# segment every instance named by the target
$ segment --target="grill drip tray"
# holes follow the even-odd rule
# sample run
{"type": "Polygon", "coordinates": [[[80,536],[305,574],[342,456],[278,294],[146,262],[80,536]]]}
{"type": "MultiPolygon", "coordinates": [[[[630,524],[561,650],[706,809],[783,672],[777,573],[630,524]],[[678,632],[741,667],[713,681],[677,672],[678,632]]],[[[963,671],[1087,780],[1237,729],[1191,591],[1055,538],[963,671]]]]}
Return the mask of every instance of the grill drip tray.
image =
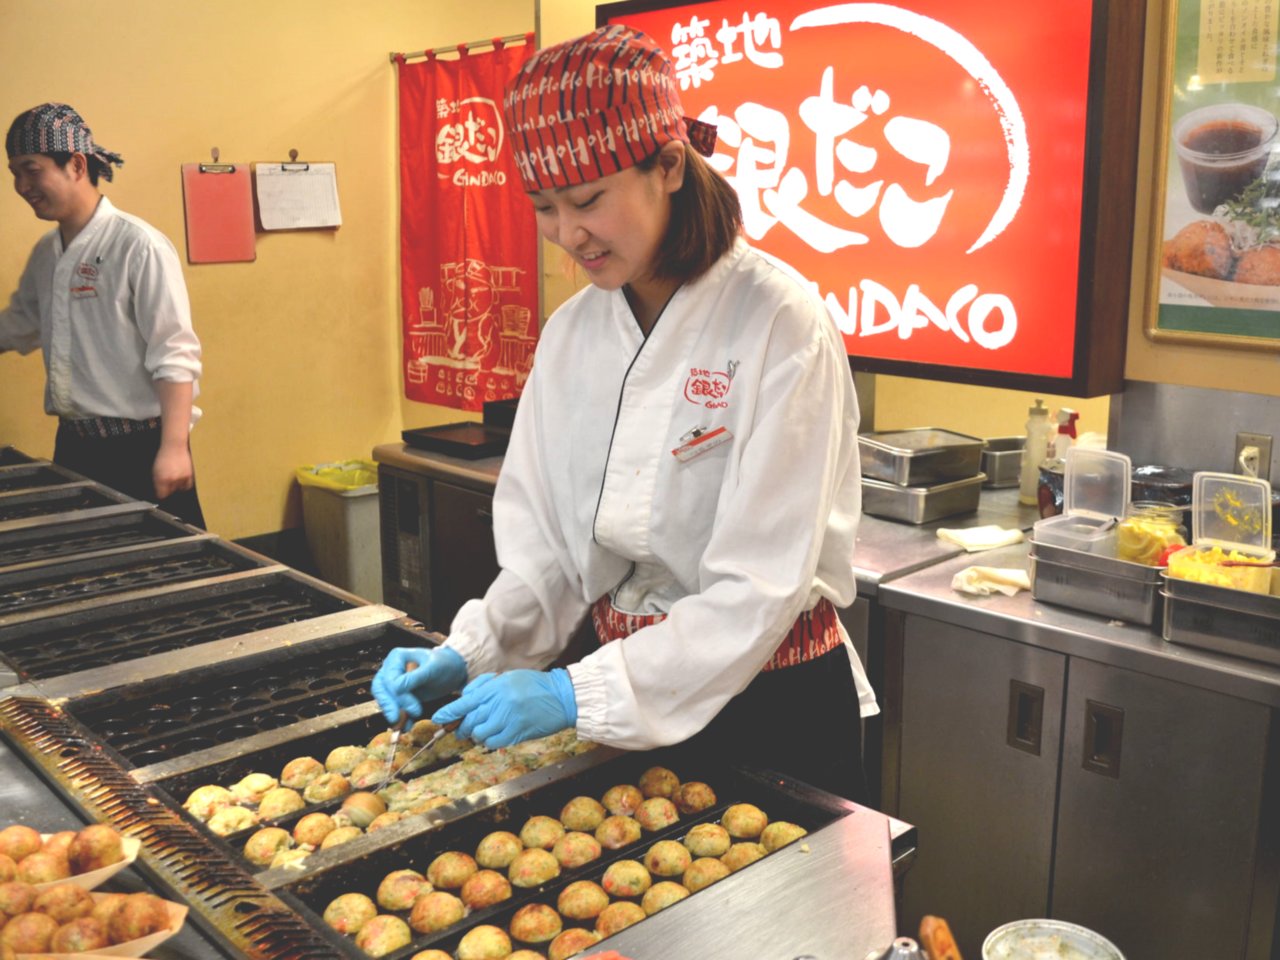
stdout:
{"type": "Polygon", "coordinates": [[[40,680],[106,666],[310,619],[352,607],[353,603],[286,574],[274,573],[212,588],[199,587],[153,599],[98,608],[86,614],[46,618],[0,631],[0,659],[9,662],[25,680],[40,680]]]}

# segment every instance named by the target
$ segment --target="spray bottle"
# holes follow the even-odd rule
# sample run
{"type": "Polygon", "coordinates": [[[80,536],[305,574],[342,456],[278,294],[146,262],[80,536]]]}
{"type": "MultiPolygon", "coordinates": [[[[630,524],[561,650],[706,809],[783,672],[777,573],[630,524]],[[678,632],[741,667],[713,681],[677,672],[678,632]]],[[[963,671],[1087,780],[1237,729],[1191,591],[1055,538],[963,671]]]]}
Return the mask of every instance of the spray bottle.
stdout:
{"type": "Polygon", "coordinates": [[[1035,406],[1029,408],[1029,416],[1026,426],[1026,436],[1020,463],[1019,486],[1019,502],[1028,505],[1035,505],[1037,501],[1037,491],[1040,464],[1048,455],[1048,446],[1052,428],[1049,419],[1049,412],[1042,399],[1036,399],[1035,406]]]}

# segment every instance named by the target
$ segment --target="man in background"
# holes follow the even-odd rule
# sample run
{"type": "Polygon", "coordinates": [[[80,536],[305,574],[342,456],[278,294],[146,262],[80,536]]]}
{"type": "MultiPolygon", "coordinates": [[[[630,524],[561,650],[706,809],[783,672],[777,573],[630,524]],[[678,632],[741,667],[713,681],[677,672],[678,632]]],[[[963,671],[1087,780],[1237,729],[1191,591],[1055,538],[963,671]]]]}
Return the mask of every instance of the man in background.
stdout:
{"type": "Polygon", "coordinates": [[[53,462],[136,498],[151,501],[183,520],[204,528],[204,519],[196,492],[188,432],[201,413],[193,404],[201,371],[201,347],[192,327],[189,302],[178,255],[172,243],[148,223],[120,211],[97,189],[100,177],[109,181],[123,158],[97,145],[85,120],[67,104],[45,103],[18,115],[4,140],[16,191],[39,218],[58,225],[36,243],[7,309],[0,311],[0,351],[42,349],[47,377],[44,403],[46,412],[59,418],[53,462]]]}

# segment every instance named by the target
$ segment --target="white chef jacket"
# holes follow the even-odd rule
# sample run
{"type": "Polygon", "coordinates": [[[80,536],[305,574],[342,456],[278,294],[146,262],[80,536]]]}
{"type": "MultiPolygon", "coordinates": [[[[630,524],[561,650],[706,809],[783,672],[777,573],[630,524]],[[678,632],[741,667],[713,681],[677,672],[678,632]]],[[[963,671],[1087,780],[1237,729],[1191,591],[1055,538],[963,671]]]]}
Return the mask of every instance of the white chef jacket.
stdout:
{"type": "MultiPolygon", "coordinates": [[[[494,498],[494,531],[500,573],[483,598],[465,603],[453,623],[448,644],[466,659],[470,676],[495,669],[544,667],[561,651],[591,603],[606,593],[621,612],[669,614],[664,621],[601,647],[568,668],[577,701],[579,737],[626,749],[645,749],[683,741],[700,730],[760,672],[799,615],[825,597],[841,608],[856,597],[852,558],[860,508],[857,403],[843,343],[822,304],[796,281],[740,240],[706,275],[676,291],[646,340],[622,292],[588,287],[564,304],[548,321],[518,411],[494,498]],[[720,428],[708,450],[688,460],[673,454],[697,435],[707,437],[720,428]]],[[[870,685],[846,634],[863,716],[878,712],[870,685]]]]}
{"type": "MultiPolygon", "coordinates": [[[[45,412],[65,418],[114,417],[139,420],[160,416],[160,403],[151,381],[195,382],[201,374],[201,347],[192,327],[189,302],[177,252],[169,239],[145,222],[118,210],[103,196],[90,220],[64,251],[59,229],[53,229],[37,242],[7,309],[0,311],[0,347],[26,353],[42,347],[46,371],[45,412]]],[[[201,416],[198,408],[192,407],[192,424],[201,416]]]]}

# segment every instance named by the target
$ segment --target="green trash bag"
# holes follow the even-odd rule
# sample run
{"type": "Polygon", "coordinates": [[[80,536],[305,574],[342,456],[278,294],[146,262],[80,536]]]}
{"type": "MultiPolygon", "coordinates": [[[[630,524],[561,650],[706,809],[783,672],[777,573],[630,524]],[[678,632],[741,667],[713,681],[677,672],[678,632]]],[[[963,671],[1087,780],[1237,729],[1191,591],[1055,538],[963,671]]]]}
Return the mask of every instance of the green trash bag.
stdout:
{"type": "Polygon", "coordinates": [[[359,459],[304,466],[295,471],[298,482],[302,485],[342,492],[351,492],[365,487],[376,486],[378,481],[377,466],[373,461],[359,459]]]}

